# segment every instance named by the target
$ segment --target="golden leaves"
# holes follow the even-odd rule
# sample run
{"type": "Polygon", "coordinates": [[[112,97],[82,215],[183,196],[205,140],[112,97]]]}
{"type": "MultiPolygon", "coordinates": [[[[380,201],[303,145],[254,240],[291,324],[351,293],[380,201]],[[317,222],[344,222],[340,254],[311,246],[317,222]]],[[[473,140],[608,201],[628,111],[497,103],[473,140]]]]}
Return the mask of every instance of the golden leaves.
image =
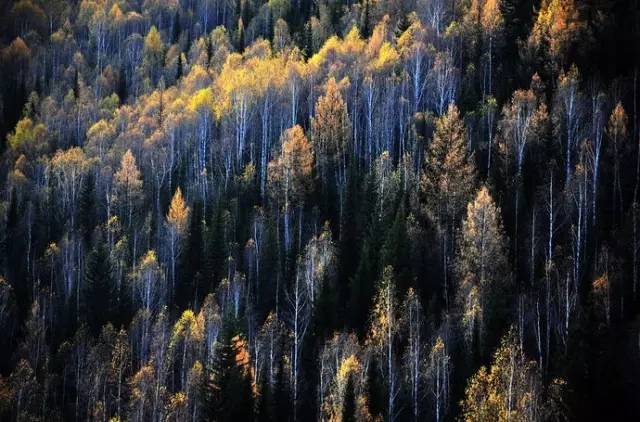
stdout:
{"type": "Polygon", "coordinates": [[[170,207],[166,217],[168,224],[176,230],[177,234],[181,235],[186,232],[190,209],[186,204],[181,191],[180,187],[178,187],[175,192],[170,204],[170,207]]]}
{"type": "Polygon", "coordinates": [[[532,420],[531,415],[532,410],[539,411],[540,405],[540,379],[534,369],[534,365],[526,359],[512,329],[503,339],[500,346],[493,356],[491,368],[481,367],[469,381],[465,393],[465,397],[461,403],[463,419],[470,422],[483,421],[527,421],[532,420]]]}
{"type": "Polygon", "coordinates": [[[120,168],[114,175],[117,184],[124,186],[130,189],[138,189],[142,187],[141,174],[136,164],[136,160],[129,148],[122,157],[120,168]]]}

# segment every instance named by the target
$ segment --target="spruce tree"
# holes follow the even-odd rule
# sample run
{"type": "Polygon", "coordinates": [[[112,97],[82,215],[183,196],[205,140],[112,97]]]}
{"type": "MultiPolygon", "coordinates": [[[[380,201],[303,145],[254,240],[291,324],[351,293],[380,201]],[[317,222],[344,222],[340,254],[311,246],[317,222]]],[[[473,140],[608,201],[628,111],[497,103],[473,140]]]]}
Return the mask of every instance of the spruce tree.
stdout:
{"type": "Polygon", "coordinates": [[[81,311],[93,334],[98,334],[102,326],[108,321],[112,321],[114,300],[114,283],[112,282],[108,252],[104,244],[101,240],[97,240],[94,247],[87,256],[85,265],[84,306],[81,311]]]}
{"type": "Polygon", "coordinates": [[[228,324],[224,329],[217,347],[215,360],[205,380],[205,394],[206,421],[227,422],[251,421],[254,419],[253,392],[251,381],[246,339],[228,324]]]}

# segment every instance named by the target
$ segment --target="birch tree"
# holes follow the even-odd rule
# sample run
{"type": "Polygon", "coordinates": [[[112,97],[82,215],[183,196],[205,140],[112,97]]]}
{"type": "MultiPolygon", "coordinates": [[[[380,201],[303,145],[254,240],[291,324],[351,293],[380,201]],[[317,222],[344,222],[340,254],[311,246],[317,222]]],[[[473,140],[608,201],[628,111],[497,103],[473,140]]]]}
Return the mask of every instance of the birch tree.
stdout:
{"type": "Polygon", "coordinates": [[[400,383],[395,349],[400,331],[400,321],[393,270],[389,265],[384,270],[382,277],[379,283],[372,310],[370,324],[367,339],[367,343],[372,349],[379,360],[381,369],[386,383],[387,395],[386,409],[387,413],[387,420],[390,422],[398,418],[396,405],[400,389],[400,383]]]}

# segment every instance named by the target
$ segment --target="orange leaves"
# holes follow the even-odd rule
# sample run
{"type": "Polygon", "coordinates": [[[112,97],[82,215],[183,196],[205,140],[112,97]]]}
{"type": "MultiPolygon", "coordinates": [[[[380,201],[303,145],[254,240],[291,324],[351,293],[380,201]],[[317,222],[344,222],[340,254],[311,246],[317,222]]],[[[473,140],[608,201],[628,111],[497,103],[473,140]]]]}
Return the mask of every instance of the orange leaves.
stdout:
{"type": "Polygon", "coordinates": [[[466,130],[456,105],[450,105],[447,112],[437,120],[435,134],[427,152],[427,167],[422,182],[422,190],[427,195],[428,212],[433,213],[435,218],[439,219],[454,218],[462,212],[473,192],[475,183],[475,168],[472,160],[468,159],[466,143],[466,130]]]}
{"type": "Polygon", "coordinates": [[[285,131],[282,136],[282,156],[283,164],[293,175],[299,182],[303,182],[309,178],[313,169],[313,152],[312,147],[305,135],[303,129],[298,125],[295,126],[285,131]]]}
{"type": "Polygon", "coordinates": [[[305,135],[303,129],[298,125],[284,131],[281,137],[282,147],[280,156],[269,163],[269,182],[276,190],[275,194],[284,194],[285,198],[297,202],[303,200],[310,187],[314,161],[314,156],[312,146],[305,135]]]}
{"type": "Polygon", "coordinates": [[[69,169],[79,172],[83,172],[88,169],[89,163],[82,149],[78,147],[74,147],[67,150],[58,150],[52,159],[51,163],[53,168],[59,169],[62,171],[69,169]]]}
{"type": "Polygon", "coordinates": [[[627,126],[628,120],[627,115],[621,103],[619,101],[615,107],[610,116],[608,125],[607,130],[608,135],[614,140],[623,139],[627,136],[627,126]]]}
{"type": "Polygon", "coordinates": [[[254,380],[255,380],[254,370],[251,364],[248,344],[243,335],[237,335],[231,338],[231,345],[234,352],[234,358],[236,366],[241,369],[243,376],[250,380],[251,380],[251,386],[253,395],[256,396],[258,392],[257,389],[258,387],[254,380]]]}
{"type": "Polygon", "coordinates": [[[574,0],[549,0],[542,8],[539,13],[529,38],[529,44],[539,49],[543,47],[545,43],[548,43],[549,53],[552,58],[556,60],[562,60],[568,52],[571,45],[580,35],[586,28],[585,22],[580,19],[579,13],[574,0]]]}
{"type": "Polygon", "coordinates": [[[314,143],[319,159],[330,159],[333,155],[341,153],[350,135],[350,123],[347,112],[347,107],[340,90],[348,81],[342,80],[339,84],[334,78],[330,78],[325,87],[325,94],[318,99],[315,110],[315,116],[311,122],[314,143]]]}
{"type": "Polygon", "coordinates": [[[592,284],[594,291],[598,292],[605,291],[608,289],[609,285],[608,277],[608,273],[605,272],[605,273],[598,277],[592,284]]]}

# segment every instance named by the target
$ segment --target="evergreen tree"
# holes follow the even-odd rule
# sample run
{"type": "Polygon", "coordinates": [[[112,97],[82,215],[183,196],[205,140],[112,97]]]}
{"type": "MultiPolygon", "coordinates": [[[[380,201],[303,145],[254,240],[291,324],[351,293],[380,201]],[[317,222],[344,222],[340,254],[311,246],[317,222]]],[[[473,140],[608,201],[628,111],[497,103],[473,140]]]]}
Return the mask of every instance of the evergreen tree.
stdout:
{"type": "Polygon", "coordinates": [[[343,404],[342,415],[342,422],[356,422],[356,401],[354,387],[351,375],[348,379],[347,384],[345,388],[345,395],[343,404]]]}
{"type": "Polygon", "coordinates": [[[84,307],[82,314],[93,334],[98,334],[103,325],[109,321],[113,321],[114,301],[114,284],[112,280],[108,253],[104,243],[100,240],[95,240],[93,248],[86,258],[84,278],[85,278],[84,290],[84,307]]]}
{"type": "Polygon", "coordinates": [[[231,327],[227,325],[224,329],[217,347],[215,361],[205,377],[205,396],[206,420],[218,422],[229,422],[250,421],[254,420],[253,392],[246,340],[231,327]]]}

